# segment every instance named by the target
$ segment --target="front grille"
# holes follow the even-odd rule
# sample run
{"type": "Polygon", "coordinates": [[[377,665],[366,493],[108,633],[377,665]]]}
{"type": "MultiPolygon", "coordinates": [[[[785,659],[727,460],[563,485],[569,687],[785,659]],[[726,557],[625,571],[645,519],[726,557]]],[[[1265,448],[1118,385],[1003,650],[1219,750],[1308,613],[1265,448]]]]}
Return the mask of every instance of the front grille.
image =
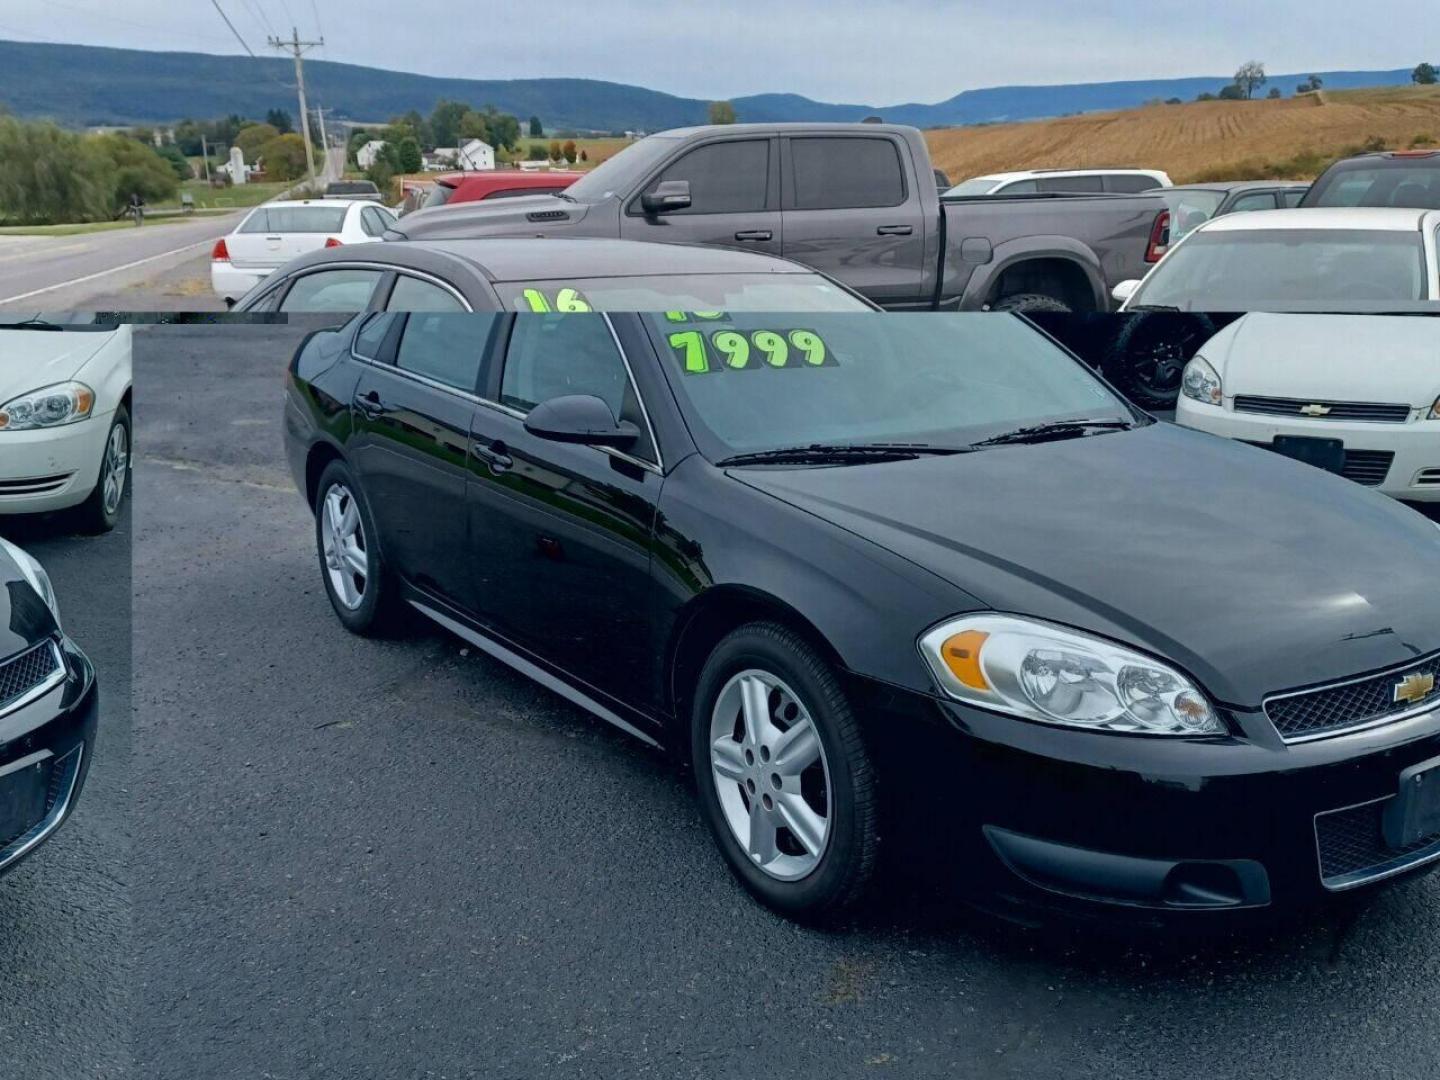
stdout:
{"type": "Polygon", "coordinates": [[[60,661],[53,643],[46,641],[0,663],[0,712],[44,683],[60,670],[60,661]]]}
{"type": "Polygon", "coordinates": [[[1384,815],[1394,796],[1376,802],[1318,815],[1314,821],[1322,881],[1328,889],[1342,889],[1387,876],[1440,857],[1440,834],[1430,835],[1403,849],[1390,848],[1384,837],[1384,815]]]}
{"type": "Polygon", "coordinates": [[[1366,486],[1378,486],[1384,483],[1392,465],[1395,456],[1393,452],[1360,450],[1346,450],[1342,475],[1353,481],[1366,486]]]}
{"type": "Polygon", "coordinates": [[[1408,404],[1387,404],[1293,399],[1248,395],[1237,395],[1234,400],[1235,411],[1308,419],[1343,420],[1384,423],[1405,423],[1414,409],[1408,404]],[[1327,409],[1325,413],[1317,415],[1304,411],[1316,406],[1327,409]]]}
{"type": "Polygon", "coordinates": [[[37,798],[39,792],[33,788],[25,792],[9,792],[10,795],[29,795],[29,798],[0,798],[0,806],[30,806],[17,817],[0,818],[0,870],[4,869],[55,831],[61,823],[73,799],[78,781],[84,750],[82,745],[76,747],[57,760],[45,759],[38,764],[0,780],[0,784],[17,783],[44,786],[43,803],[37,798]]]}
{"type": "Polygon", "coordinates": [[[45,494],[57,491],[65,486],[72,474],[63,474],[41,477],[18,479],[0,479],[0,496],[45,494]]]}
{"type": "MultiPolygon", "coordinates": [[[[1435,677],[1440,687],[1440,653],[1401,668],[1343,683],[1267,699],[1264,705],[1266,713],[1283,738],[1290,741],[1332,734],[1398,717],[1426,707],[1427,701],[1397,700],[1396,693],[1407,678],[1435,677]]],[[[1429,707],[1440,708],[1440,689],[1430,694],[1428,702],[1429,707]]]]}

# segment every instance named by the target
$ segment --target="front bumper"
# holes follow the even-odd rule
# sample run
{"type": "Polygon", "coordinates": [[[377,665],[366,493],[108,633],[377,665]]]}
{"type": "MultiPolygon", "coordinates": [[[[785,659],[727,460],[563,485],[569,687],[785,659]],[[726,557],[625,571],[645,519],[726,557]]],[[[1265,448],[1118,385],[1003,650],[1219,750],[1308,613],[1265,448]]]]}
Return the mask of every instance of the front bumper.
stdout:
{"type": "Polygon", "coordinates": [[[60,642],[66,670],[65,679],[42,696],[0,717],[0,876],[14,868],[54,834],[71,815],[82,791],[93,754],[98,718],[98,693],[93,668],[85,657],[68,639],[60,642]]]}
{"type": "Polygon", "coordinates": [[[1278,435],[1342,440],[1347,453],[1347,473],[1391,497],[1413,501],[1440,501],[1440,421],[1424,419],[1400,423],[1375,423],[1288,418],[1234,411],[1228,397],[1223,407],[1200,403],[1181,395],[1176,408],[1176,423],[1220,436],[1263,445],[1271,444],[1278,435]]]}
{"type": "MultiPolygon", "coordinates": [[[[908,836],[924,837],[925,850],[915,853],[968,893],[998,894],[1026,905],[1085,912],[1176,913],[1236,911],[1303,906],[1440,865],[1440,833],[1404,853],[1389,849],[1383,838],[1384,807],[1397,798],[1405,770],[1440,758],[1440,708],[1383,727],[1302,743],[1236,737],[1195,741],[1072,731],[993,714],[890,687],[869,686],[862,700],[888,802],[886,828],[903,851],[908,836]]],[[[1270,723],[1261,715],[1236,717],[1246,732],[1270,723]]]]}
{"type": "Polygon", "coordinates": [[[79,505],[91,494],[97,482],[113,417],[110,413],[46,430],[0,432],[0,514],[40,513],[60,510],[79,505]]]}

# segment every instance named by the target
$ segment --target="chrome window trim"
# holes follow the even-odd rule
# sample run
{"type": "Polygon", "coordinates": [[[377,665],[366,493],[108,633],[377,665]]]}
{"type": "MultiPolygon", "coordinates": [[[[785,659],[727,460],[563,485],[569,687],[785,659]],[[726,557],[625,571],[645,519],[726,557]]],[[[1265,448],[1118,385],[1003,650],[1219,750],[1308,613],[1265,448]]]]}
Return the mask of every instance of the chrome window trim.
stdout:
{"type": "MultiPolygon", "coordinates": [[[[0,706],[0,717],[6,716],[37,700],[66,679],[68,672],[58,645],[54,638],[42,644],[48,644],[57,668],[41,682],[11,701],[0,706]]],[[[38,644],[24,650],[8,659],[13,660],[40,647],[38,644]]]]}
{"type": "MultiPolygon", "coordinates": [[[[393,273],[418,278],[434,284],[453,295],[462,305],[466,314],[475,312],[464,296],[450,283],[430,273],[396,265],[356,260],[347,260],[319,264],[286,277],[281,284],[258,297],[256,303],[260,302],[273,291],[277,292],[283,289],[288,293],[290,284],[309,275],[336,269],[362,269],[393,273]]],[[[288,314],[325,314],[322,312],[284,312],[288,314]]],[[[366,314],[370,310],[367,305],[367,310],[350,314],[366,314]]],[[[481,314],[493,314],[488,311],[481,314]]]]}

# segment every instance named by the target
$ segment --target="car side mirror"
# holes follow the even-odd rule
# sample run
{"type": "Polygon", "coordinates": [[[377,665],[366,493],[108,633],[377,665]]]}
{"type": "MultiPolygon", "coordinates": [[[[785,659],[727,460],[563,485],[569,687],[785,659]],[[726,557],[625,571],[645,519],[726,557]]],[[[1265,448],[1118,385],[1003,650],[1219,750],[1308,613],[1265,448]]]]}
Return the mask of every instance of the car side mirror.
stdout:
{"type": "Polygon", "coordinates": [[[1111,294],[1113,300],[1121,304],[1127,302],[1137,290],[1141,283],[1139,279],[1129,279],[1115,284],[1111,294]]]}
{"type": "Polygon", "coordinates": [[[653,191],[641,195],[641,208],[648,214],[660,214],[688,208],[692,205],[690,184],[688,180],[661,181],[653,191]]]}
{"type": "Polygon", "coordinates": [[[639,429],[630,421],[616,420],[609,407],[601,398],[591,395],[577,394],[553,398],[539,404],[526,417],[524,427],[528,433],[538,438],[556,442],[586,444],[624,449],[633,445],[639,437],[639,429]]]}

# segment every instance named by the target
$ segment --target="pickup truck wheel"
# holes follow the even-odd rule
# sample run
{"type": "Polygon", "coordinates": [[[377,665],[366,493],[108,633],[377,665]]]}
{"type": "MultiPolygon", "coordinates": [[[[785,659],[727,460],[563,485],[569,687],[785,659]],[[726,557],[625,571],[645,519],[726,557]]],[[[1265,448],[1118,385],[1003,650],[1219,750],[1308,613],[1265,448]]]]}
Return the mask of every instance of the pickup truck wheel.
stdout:
{"type": "Polygon", "coordinates": [[[777,911],[793,918],[820,921],[841,912],[862,896],[873,871],[879,842],[874,770],[855,717],[831,665],[801,636],[776,623],[758,622],[738,627],[716,646],[699,676],[691,712],[691,751],[702,814],[732,871],[752,894],[777,911]]]}
{"type": "Polygon", "coordinates": [[[990,307],[991,312],[1069,312],[1073,310],[1066,303],[1054,297],[1042,294],[1021,293],[1006,296],[994,302],[990,307]]]}
{"type": "Polygon", "coordinates": [[[1144,408],[1169,408],[1174,406],[1180,390],[1184,368],[1200,347],[1216,330],[1212,319],[1201,314],[1136,313],[1128,316],[1102,366],[1105,376],[1133,401],[1144,408]]]}

